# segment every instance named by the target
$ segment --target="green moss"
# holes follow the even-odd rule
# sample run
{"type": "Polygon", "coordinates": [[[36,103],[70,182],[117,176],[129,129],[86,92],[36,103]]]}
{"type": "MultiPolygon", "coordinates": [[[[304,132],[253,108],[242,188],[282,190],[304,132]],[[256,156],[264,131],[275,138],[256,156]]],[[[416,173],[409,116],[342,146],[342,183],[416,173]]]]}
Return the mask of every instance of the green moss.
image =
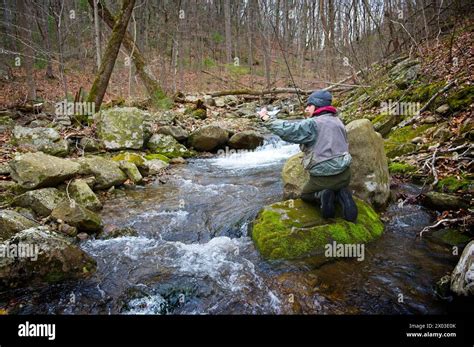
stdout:
{"type": "Polygon", "coordinates": [[[111,158],[113,161],[117,161],[117,162],[121,161],[125,161],[130,162],[136,165],[137,166],[141,166],[143,165],[145,160],[144,160],[143,156],[140,155],[135,153],[129,152],[123,152],[111,158]]]}
{"type": "Polygon", "coordinates": [[[453,229],[443,229],[439,230],[433,231],[430,237],[441,242],[450,246],[454,246],[461,245],[465,244],[469,242],[470,238],[468,235],[462,233],[457,230],[453,229]]]}
{"type": "Polygon", "coordinates": [[[409,101],[416,102],[426,102],[437,92],[443,87],[445,83],[442,81],[438,82],[437,82],[429,84],[423,83],[418,85],[409,91],[409,95],[408,97],[409,101]]]}
{"type": "Polygon", "coordinates": [[[417,170],[417,168],[416,167],[409,164],[403,163],[393,162],[389,164],[389,172],[393,174],[406,174],[411,173],[417,170]]]}
{"type": "Polygon", "coordinates": [[[474,101],[474,86],[467,86],[455,91],[448,96],[447,101],[449,106],[452,111],[458,111],[469,107],[474,101]]]}
{"type": "Polygon", "coordinates": [[[293,259],[324,254],[325,245],[333,241],[344,244],[352,244],[369,242],[382,234],[383,226],[377,214],[371,207],[360,200],[356,200],[359,211],[357,223],[352,223],[342,220],[340,211],[337,212],[337,218],[328,220],[322,218],[318,208],[299,199],[276,203],[265,208],[261,211],[253,226],[252,237],[257,248],[266,259],[293,259]]]}
{"type": "Polygon", "coordinates": [[[173,106],[173,101],[161,90],[157,90],[154,94],[152,98],[153,103],[156,108],[164,110],[168,110],[172,108],[173,106]]]}
{"type": "Polygon", "coordinates": [[[197,110],[192,111],[192,115],[194,118],[201,119],[205,119],[207,116],[206,110],[198,108],[199,109],[195,109],[197,110]]]}
{"type": "Polygon", "coordinates": [[[472,178],[467,178],[463,177],[459,178],[455,176],[449,176],[438,181],[436,188],[440,191],[450,193],[460,191],[464,191],[471,190],[474,185],[472,178]]]}
{"type": "Polygon", "coordinates": [[[155,153],[151,154],[145,155],[145,159],[147,160],[151,160],[158,159],[163,161],[167,163],[169,163],[170,159],[164,155],[155,153]]]}
{"type": "Polygon", "coordinates": [[[411,143],[412,139],[423,134],[426,130],[433,126],[429,124],[425,124],[420,126],[415,129],[411,126],[407,126],[396,130],[391,133],[389,137],[385,141],[384,146],[387,156],[391,158],[412,152],[416,149],[415,145],[411,143]]]}

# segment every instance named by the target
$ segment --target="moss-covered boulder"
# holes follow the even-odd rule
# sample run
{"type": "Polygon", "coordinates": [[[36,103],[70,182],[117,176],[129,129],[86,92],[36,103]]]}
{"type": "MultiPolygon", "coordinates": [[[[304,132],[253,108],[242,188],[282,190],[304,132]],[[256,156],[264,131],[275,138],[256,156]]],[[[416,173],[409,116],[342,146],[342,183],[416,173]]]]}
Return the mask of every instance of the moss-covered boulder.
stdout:
{"type": "Polygon", "coordinates": [[[68,142],[66,140],[62,139],[58,131],[52,128],[39,127],[35,128],[31,128],[19,126],[15,126],[12,133],[12,143],[17,146],[32,151],[40,151],[55,156],[64,157],[68,154],[69,150],[68,142]]]}
{"type": "Polygon", "coordinates": [[[92,211],[97,211],[102,208],[102,204],[98,198],[90,187],[86,180],[82,179],[76,179],[70,183],[69,190],[70,196],[78,203],[82,205],[86,208],[92,211]]]}
{"type": "Polygon", "coordinates": [[[122,161],[120,162],[119,163],[120,167],[122,170],[134,184],[140,183],[144,180],[141,174],[136,165],[130,162],[126,161],[122,161]]]}
{"type": "Polygon", "coordinates": [[[73,161],[59,158],[39,152],[34,153],[27,153],[17,156],[9,162],[11,177],[23,187],[29,189],[33,189],[57,185],[70,178],[79,172],[80,168],[79,164],[73,161]]]}
{"type": "Polygon", "coordinates": [[[53,187],[48,187],[50,188],[46,188],[29,191],[15,198],[13,205],[27,208],[31,208],[38,216],[45,217],[49,215],[59,202],[63,200],[65,196],[64,193],[53,187]]]}
{"type": "Polygon", "coordinates": [[[99,111],[94,117],[97,127],[97,133],[99,138],[102,142],[106,149],[112,150],[127,149],[139,149],[143,147],[146,136],[145,121],[151,116],[146,112],[134,107],[115,107],[99,111]]]}
{"type": "Polygon", "coordinates": [[[348,222],[341,218],[341,214],[339,210],[335,219],[322,219],[319,208],[311,204],[305,203],[301,199],[278,202],[265,207],[259,214],[253,225],[252,237],[257,248],[264,257],[270,259],[294,259],[312,256],[324,257],[325,246],[335,241],[339,244],[357,244],[370,242],[381,235],[384,227],[377,214],[369,205],[358,199],[355,200],[359,210],[358,218],[356,223],[348,222]]]}
{"type": "Polygon", "coordinates": [[[160,154],[165,156],[169,158],[186,157],[192,156],[191,154],[185,146],[181,144],[174,138],[170,135],[158,134],[154,134],[150,139],[147,144],[147,148],[154,153],[160,154]]]}
{"type": "Polygon", "coordinates": [[[80,173],[86,175],[92,174],[96,179],[95,183],[94,188],[99,190],[103,189],[107,189],[113,186],[122,184],[126,181],[127,177],[125,173],[120,169],[119,164],[115,161],[104,158],[97,156],[92,156],[88,157],[79,158],[76,162],[80,164],[80,173]]]}
{"type": "Polygon", "coordinates": [[[66,223],[77,228],[79,231],[90,232],[96,232],[101,230],[102,226],[102,221],[99,215],[86,208],[82,205],[72,200],[65,199],[61,203],[60,202],[52,212],[51,215],[55,220],[66,223]]]}
{"type": "Polygon", "coordinates": [[[197,150],[200,151],[212,151],[217,149],[225,145],[229,138],[229,132],[221,127],[213,125],[209,125],[198,129],[192,133],[188,139],[189,144],[197,150]]]}
{"type": "Polygon", "coordinates": [[[27,218],[15,211],[11,210],[0,210],[0,241],[6,240],[15,234],[21,231],[33,227],[40,225],[35,221],[27,218]]]}
{"type": "Polygon", "coordinates": [[[18,233],[8,240],[0,243],[0,247],[4,252],[7,248],[9,252],[0,257],[0,288],[4,289],[41,284],[51,284],[61,282],[67,280],[73,280],[82,279],[88,277],[96,271],[96,261],[75,245],[66,237],[49,230],[45,227],[36,227],[24,230],[18,233]],[[13,253],[16,249],[19,252],[13,253]]]}

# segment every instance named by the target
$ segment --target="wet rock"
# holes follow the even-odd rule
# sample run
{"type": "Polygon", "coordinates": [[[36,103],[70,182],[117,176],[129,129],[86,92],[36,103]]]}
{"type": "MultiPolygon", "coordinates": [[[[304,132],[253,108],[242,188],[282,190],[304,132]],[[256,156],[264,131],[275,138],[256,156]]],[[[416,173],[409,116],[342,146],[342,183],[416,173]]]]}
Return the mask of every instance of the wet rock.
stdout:
{"type": "Polygon", "coordinates": [[[39,226],[39,224],[35,221],[27,218],[15,211],[11,210],[0,210],[0,241],[6,240],[11,237],[15,234],[23,230],[33,227],[39,226]]]}
{"type": "Polygon", "coordinates": [[[357,223],[350,223],[341,218],[341,212],[337,210],[336,219],[323,219],[320,214],[320,208],[297,199],[278,202],[265,207],[259,214],[253,225],[252,237],[258,250],[265,258],[274,259],[294,259],[312,256],[320,257],[323,262],[333,259],[325,256],[326,246],[334,241],[339,244],[364,244],[378,238],[383,232],[383,225],[378,216],[370,206],[358,199],[356,201],[359,211],[357,223]]]}
{"type": "Polygon", "coordinates": [[[7,241],[3,242],[0,247],[10,249],[9,256],[0,257],[0,287],[5,288],[10,288],[40,284],[51,284],[61,282],[67,280],[76,280],[86,278],[96,271],[96,261],[75,245],[66,237],[49,230],[45,227],[36,227],[24,230],[18,233],[7,241]],[[11,251],[13,249],[23,250],[14,256],[11,251]]]}
{"type": "Polygon", "coordinates": [[[123,171],[133,183],[137,184],[142,182],[143,178],[141,174],[136,165],[130,162],[124,161],[120,161],[119,163],[120,167],[123,171]]]}
{"type": "Polygon", "coordinates": [[[148,113],[135,107],[116,107],[108,109],[102,110],[95,115],[94,118],[97,125],[97,131],[98,137],[102,142],[106,149],[112,150],[125,149],[139,149],[144,146],[145,134],[145,119],[150,117],[148,113]]]}
{"type": "Polygon", "coordinates": [[[254,131],[246,131],[240,132],[235,134],[230,138],[228,143],[230,147],[237,149],[254,149],[263,144],[264,139],[263,136],[254,131]]]}
{"type": "Polygon", "coordinates": [[[459,197],[455,195],[432,191],[424,194],[424,203],[430,207],[443,211],[446,210],[456,210],[460,208],[467,208],[468,206],[466,202],[459,197]]]}
{"type": "Polygon", "coordinates": [[[96,182],[93,188],[98,190],[107,189],[111,187],[111,186],[120,185],[126,181],[127,177],[123,171],[120,168],[118,163],[114,161],[97,156],[87,157],[79,158],[76,162],[80,164],[81,170],[81,174],[92,174],[96,178],[96,182]]]}
{"type": "MultiPolygon", "coordinates": [[[[390,196],[389,176],[387,159],[384,152],[383,140],[379,134],[375,132],[372,125],[368,119],[361,119],[349,123],[346,127],[348,133],[349,149],[352,156],[351,172],[352,174],[350,187],[359,198],[376,206],[384,206],[387,202],[390,196]]],[[[289,158],[283,167],[282,176],[284,184],[284,198],[295,198],[300,196],[302,188],[309,178],[309,174],[303,167],[301,160],[304,153],[299,153],[289,158]]]]}
{"type": "Polygon", "coordinates": [[[77,179],[72,181],[68,188],[71,197],[78,203],[82,205],[86,208],[92,211],[97,211],[102,209],[102,204],[91,188],[87,181],[83,179],[77,179]]]}
{"type": "Polygon", "coordinates": [[[446,228],[445,229],[435,230],[425,234],[427,238],[439,244],[442,244],[451,247],[455,246],[459,247],[463,247],[469,242],[470,238],[469,236],[454,229],[446,228]]]}
{"type": "Polygon", "coordinates": [[[49,216],[58,203],[62,201],[65,197],[64,193],[55,188],[51,187],[50,188],[46,188],[29,191],[17,197],[13,202],[14,205],[27,208],[31,208],[36,214],[42,217],[49,216]]]}
{"type": "Polygon", "coordinates": [[[15,126],[12,133],[12,141],[16,146],[34,151],[43,152],[54,156],[65,157],[69,151],[69,146],[67,141],[61,138],[60,134],[55,129],[39,127],[35,128],[30,128],[19,126],[15,126]]]}
{"type": "Polygon", "coordinates": [[[169,135],[176,139],[178,141],[184,141],[188,138],[189,134],[186,130],[179,126],[163,126],[159,128],[157,132],[160,134],[169,135]]]}
{"type": "Polygon", "coordinates": [[[100,239],[109,239],[121,237],[134,237],[138,236],[138,233],[134,228],[130,227],[123,227],[121,228],[115,225],[108,225],[103,228],[105,229],[98,235],[99,240],[100,239]]]}
{"type": "Polygon", "coordinates": [[[170,160],[170,163],[173,164],[186,164],[186,160],[184,158],[180,157],[176,158],[174,158],[170,160]]]}
{"type": "Polygon", "coordinates": [[[70,178],[79,172],[80,166],[79,164],[70,160],[62,159],[39,152],[19,155],[9,162],[11,174],[11,177],[23,187],[28,189],[32,189],[57,185],[70,178]]]}
{"type": "Polygon", "coordinates": [[[145,167],[143,172],[147,175],[154,175],[159,173],[169,166],[169,164],[162,160],[158,159],[154,159],[150,160],[147,160],[144,165],[145,167]]]}
{"type": "Polygon", "coordinates": [[[191,154],[186,147],[178,142],[170,135],[158,134],[154,134],[150,139],[147,144],[147,148],[148,148],[155,153],[164,155],[169,158],[184,157],[189,157],[191,154]]]}
{"type": "Polygon", "coordinates": [[[59,203],[56,207],[52,212],[51,215],[54,219],[58,221],[62,221],[72,226],[76,227],[79,231],[90,232],[96,232],[101,230],[102,224],[101,218],[95,213],[78,203],[73,200],[68,200],[66,199],[59,203]]]}
{"type": "Polygon", "coordinates": [[[191,134],[188,140],[189,144],[197,150],[200,151],[212,151],[217,149],[221,147],[227,143],[229,136],[229,132],[221,127],[213,125],[208,125],[210,126],[205,126],[197,130],[191,134]]]}
{"type": "Polygon", "coordinates": [[[465,296],[474,294],[474,241],[471,241],[464,249],[458,262],[455,268],[452,273],[451,278],[451,290],[458,295],[462,295],[465,296]]]}

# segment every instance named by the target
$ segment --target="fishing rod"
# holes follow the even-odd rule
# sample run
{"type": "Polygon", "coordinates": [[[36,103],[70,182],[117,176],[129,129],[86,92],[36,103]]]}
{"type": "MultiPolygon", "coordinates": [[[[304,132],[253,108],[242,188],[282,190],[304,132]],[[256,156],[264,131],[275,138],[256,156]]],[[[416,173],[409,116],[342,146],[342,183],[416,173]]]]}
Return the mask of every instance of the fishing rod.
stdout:
{"type": "Polygon", "coordinates": [[[279,38],[276,27],[270,19],[270,23],[274,31],[275,35],[277,41],[283,56],[284,60],[286,66],[292,83],[298,98],[300,105],[303,106],[303,103],[300,95],[299,90],[297,87],[292,74],[284,51],[280,41],[279,38]]]}

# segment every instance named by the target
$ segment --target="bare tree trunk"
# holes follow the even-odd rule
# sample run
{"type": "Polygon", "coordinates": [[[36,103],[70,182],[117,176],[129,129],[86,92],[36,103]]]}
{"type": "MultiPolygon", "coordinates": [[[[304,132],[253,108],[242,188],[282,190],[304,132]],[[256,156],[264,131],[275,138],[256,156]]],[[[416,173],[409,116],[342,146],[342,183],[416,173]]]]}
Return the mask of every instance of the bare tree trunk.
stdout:
{"type": "Polygon", "coordinates": [[[25,0],[18,0],[18,11],[22,14],[16,17],[20,19],[18,19],[19,33],[24,43],[23,54],[24,58],[23,59],[28,81],[28,91],[27,100],[32,101],[36,99],[36,93],[35,78],[33,69],[33,65],[34,53],[32,47],[32,40],[31,35],[30,22],[26,17],[27,12],[25,4],[25,0]]]}
{"type": "Polygon", "coordinates": [[[103,100],[120,48],[122,41],[127,30],[127,26],[136,0],[123,0],[122,6],[112,31],[111,36],[107,45],[100,68],[92,86],[87,101],[95,103],[95,108],[99,110],[103,100]]]}
{"type": "MultiPolygon", "coordinates": [[[[128,31],[126,31],[122,43],[128,53],[131,57],[138,75],[144,84],[148,94],[152,99],[163,94],[160,84],[152,73],[151,68],[147,64],[141,52],[128,31]]],[[[104,2],[99,0],[98,4],[99,14],[107,25],[113,30],[115,23],[114,17],[106,7],[104,2]]],[[[93,5],[92,0],[89,0],[89,4],[93,5]]]]}
{"type": "Polygon", "coordinates": [[[94,21],[95,37],[96,53],[97,69],[99,69],[101,64],[101,44],[100,40],[99,19],[98,8],[97,4],[99,0],[93,0],[94,21]]]}
{"type": "Polygon", "coordinates": [[[225,26],[225,30],[226,58],[226,62],[228,63],[232,63],[232,49],[231,22],[231,17],[230,0],[224,0],[224,4],[225,26]]]}

